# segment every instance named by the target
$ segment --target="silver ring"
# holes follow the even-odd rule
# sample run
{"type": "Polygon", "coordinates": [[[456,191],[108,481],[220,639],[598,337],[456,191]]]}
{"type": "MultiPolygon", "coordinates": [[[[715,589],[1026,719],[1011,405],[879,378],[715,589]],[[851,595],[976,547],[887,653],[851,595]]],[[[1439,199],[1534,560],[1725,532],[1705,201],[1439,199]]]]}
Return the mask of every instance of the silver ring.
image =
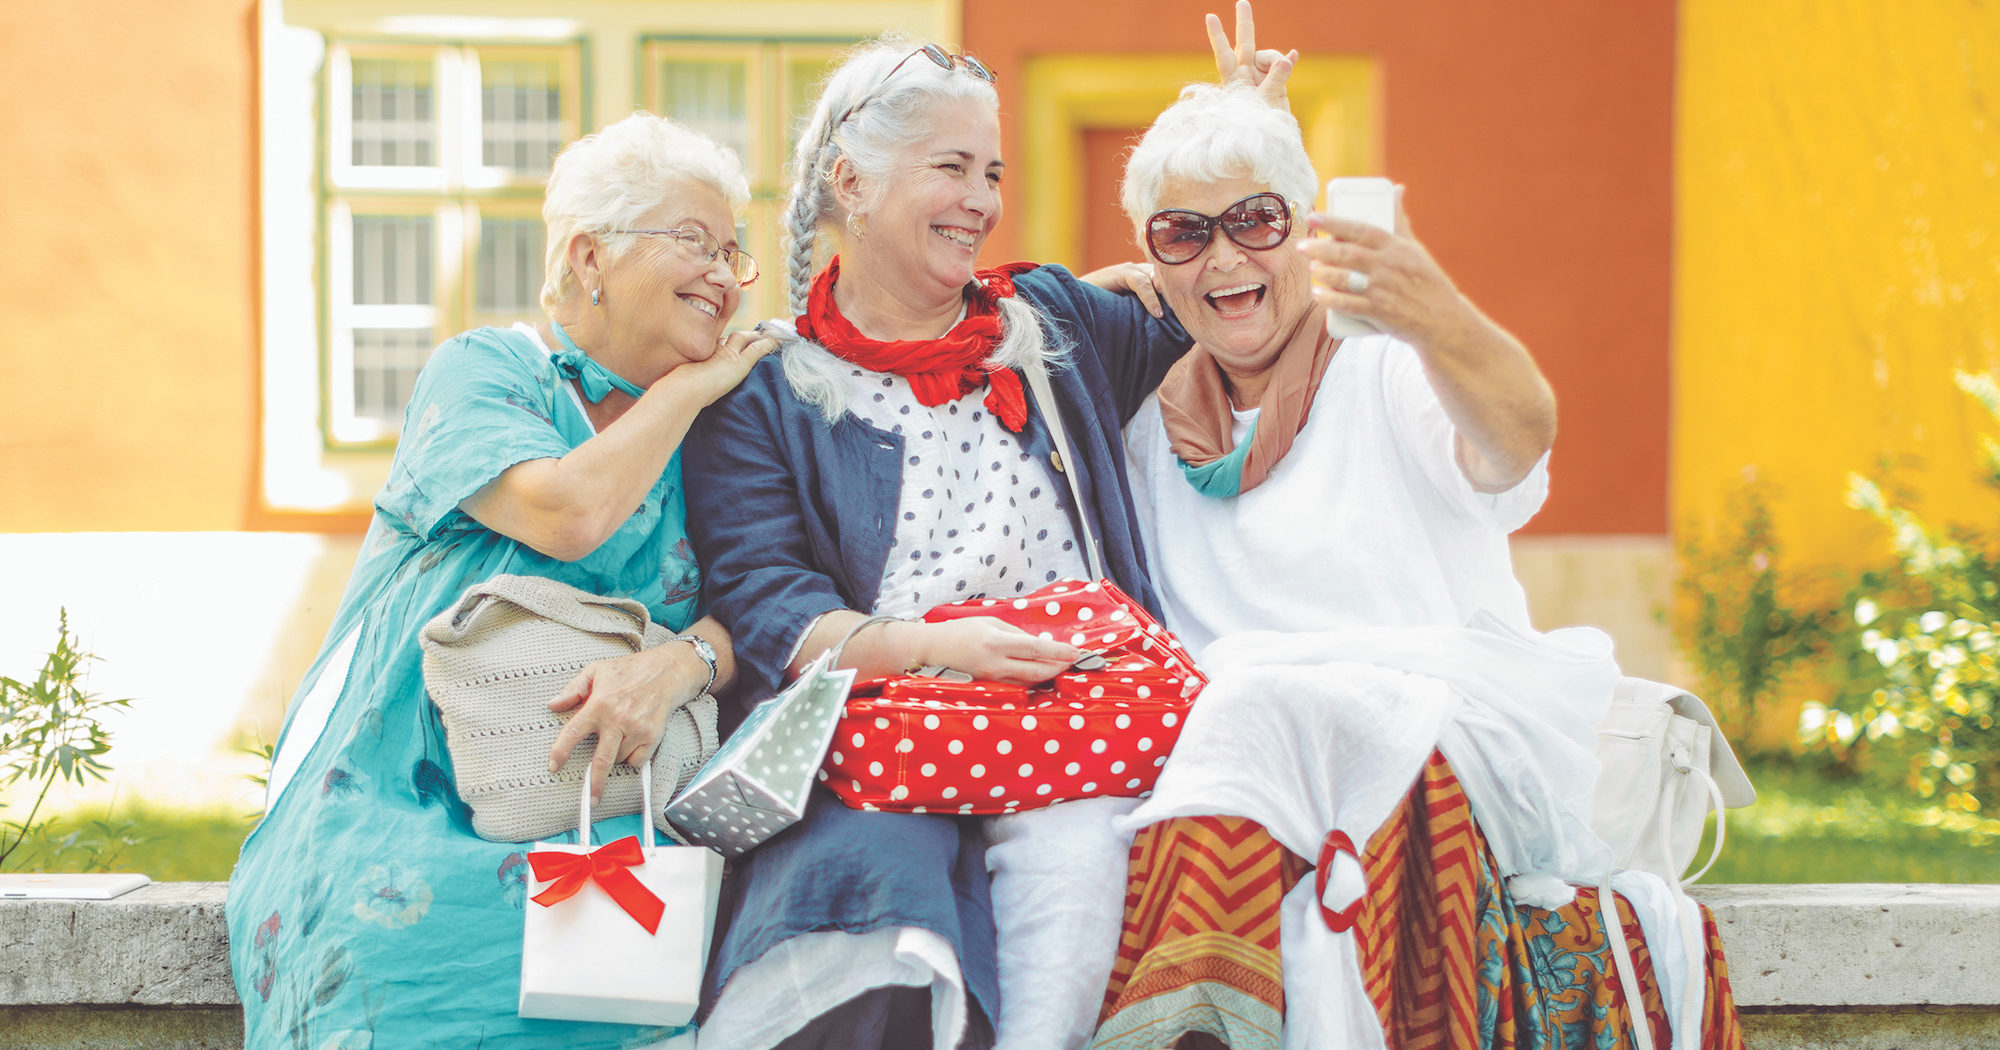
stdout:
{"type": "Polygon", "coordinates": [[[1357,295],[1365,294],[1370,284],[1368,276],[1358,271],[1349,270],[1344,281],[1346,292],[1357,295]]]}

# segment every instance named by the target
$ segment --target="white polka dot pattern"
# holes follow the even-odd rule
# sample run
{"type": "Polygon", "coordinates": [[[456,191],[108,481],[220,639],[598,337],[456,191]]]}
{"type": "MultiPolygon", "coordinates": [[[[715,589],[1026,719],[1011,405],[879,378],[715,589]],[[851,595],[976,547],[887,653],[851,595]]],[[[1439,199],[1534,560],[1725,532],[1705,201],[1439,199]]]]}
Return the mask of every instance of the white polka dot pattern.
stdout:
{"type": "MultiPolygon", "coordinates": [[[[852,670],[826,671],[824,659],[814,664],[789,688],[755,708],[683,792],[666,807],[666,817],[694,843],[712,848],[726,857],[738,857],[800,819],[814,775],[835,736],[862,738],[863,734],[838,721],[853,678],[852,670]]],[[[859,756],[837,752],[845,762],[863,761],[859,756]]],[[[817,780],[828,781],[828,773],[821,767],[817,780]]],[[[884,802],[893,791],[884,790],[884,802]]]]}
{"type": "Polygon", "coordinates": [[[1090,649],[1105,659],[1099,669],[1072,672],[1038,687],[900,676],[859,685],[834,736],[844,745],[828,757],[820,776],[850,807],[908,812],[930,809],[980,814],[1013,812],[1095,795],[1134,796],[1148,794],[1205,679],[1188,653],[1141,608],[1109,583],[1061,580],[1018,600],[981,600],[936,608],[924,617],[933,622],[966,616],[995,616],[1032,633],[1069,633],[1088,624],[1090,649]]]}

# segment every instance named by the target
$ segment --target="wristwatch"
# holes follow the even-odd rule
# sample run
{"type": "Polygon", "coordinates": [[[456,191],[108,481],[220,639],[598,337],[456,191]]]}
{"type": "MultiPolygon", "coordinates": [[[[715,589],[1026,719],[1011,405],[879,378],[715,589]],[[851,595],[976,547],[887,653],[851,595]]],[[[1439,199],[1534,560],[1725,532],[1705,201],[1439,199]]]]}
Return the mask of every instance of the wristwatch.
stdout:
{"type": "Polygon", "coordinates": [[[711,644],[699,635],[691,633],[685,633],[674,636],[678,640],[688,642],[694,649],[697,655],[707,667],[709,674],[708,680],[697,695],[707,694],[714,684],[717,676],[718,660],[717,653],[711,644]]]}

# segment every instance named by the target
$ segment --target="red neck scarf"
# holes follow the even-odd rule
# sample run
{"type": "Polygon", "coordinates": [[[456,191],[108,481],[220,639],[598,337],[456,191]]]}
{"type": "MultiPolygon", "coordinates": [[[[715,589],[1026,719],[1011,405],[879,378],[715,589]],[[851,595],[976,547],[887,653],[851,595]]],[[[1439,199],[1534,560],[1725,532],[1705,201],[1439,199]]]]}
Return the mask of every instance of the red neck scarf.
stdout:
{"type": "Polygon", "coordinates": [[[1020,376],[1010,369],[988,361],[1003,336],[997,302],[1016,294],[1012,277],[1037,267],[1035,263],[1018,262],[976,272],[974,282],[965,286],[965,319],[937,339],[881,341],[864,336],[840,314],[833,293],[840,269],[837,255],[813,283],[806,313],[795,320],[799,335],[818,343],[841,358],[863,368],[903,376],[922,405],[934,406],[962,398],[983,386],[990,388],[984,403],[1009,430],[1019,434],[1027,418],[1026,396],[1020,376]]]}

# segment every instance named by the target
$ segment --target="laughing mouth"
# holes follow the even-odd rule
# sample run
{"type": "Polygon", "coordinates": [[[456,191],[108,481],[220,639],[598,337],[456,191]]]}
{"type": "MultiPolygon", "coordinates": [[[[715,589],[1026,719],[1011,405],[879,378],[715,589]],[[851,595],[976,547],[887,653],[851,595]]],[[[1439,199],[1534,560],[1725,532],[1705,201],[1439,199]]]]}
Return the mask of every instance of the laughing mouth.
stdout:
{"type": "Polygon", "coordinates": [[[700,297],[683,294],[678,297],[683,301],[711,318],[716,318],[719,313],[719,308],[715,303],[700,297]]]}
{"type": "Polygon", "coordinates": [[[1203,296],[1212,307],[1223,316],[1242,316],[1255,310],[1265,298],[1266,286],[1260,283],[1246,283],[1215,290],[1203,296]]]}
{"type": "Polygon", "coordinates": [[[976,243],[976,236],[973,232],[962,229],[938,226],[933,226],[932,231],[941,237],[958,246],[969,249],[974,247],[976,243]]]}

